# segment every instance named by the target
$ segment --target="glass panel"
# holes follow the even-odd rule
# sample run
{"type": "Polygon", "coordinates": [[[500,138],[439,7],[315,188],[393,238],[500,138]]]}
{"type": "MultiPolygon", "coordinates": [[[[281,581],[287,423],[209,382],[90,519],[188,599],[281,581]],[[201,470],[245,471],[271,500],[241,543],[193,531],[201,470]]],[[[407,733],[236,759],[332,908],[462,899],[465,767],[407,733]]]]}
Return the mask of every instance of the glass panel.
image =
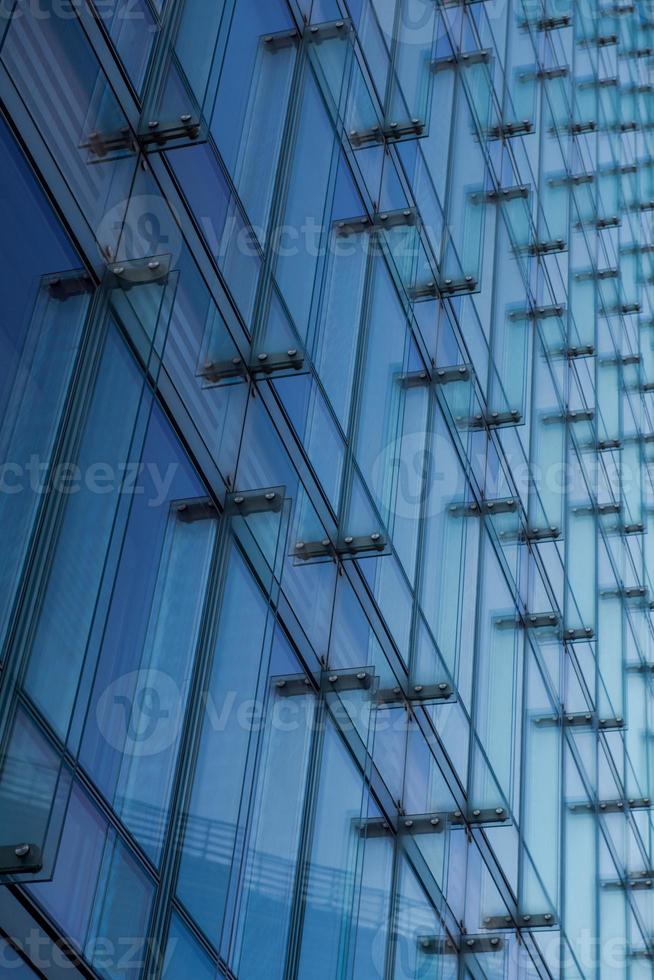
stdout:
{"type": "Polygon", "coordinates": [[[516,728],[520,702],[520,653],[522,648],[524,632],[517,618],[517,609],[490,541],[484,537],[483,552],[483,590],[479,614],[481,630],[479,635],[474,695],[474,710],[475,726],[488,763],[494,775],[489,781],[487,765],[479,758],[473,769],[471,797],[472,806],[482,809],[496,807],[503,802],[497,798],[498,782],[505,800],[511,801],[514,776],[514,763],[517,741],[516,728]]]}
{"type": "Polygon", "coordinates": [[[173,913],[168,936],[168,943],[164,957],[164,963],[162,975],[163,980],[214,980],[215,974],[215,965],[197,939],[178,914],[173,913]]]}
{"type": "Polygon", "coordinates": [[[313,833],[303,872],[304,887],[301,901],[302,931],[295,954],[298,980],[330,980],[349,964],[353,955],[357,905],[360,892],[362,848],[361,818],[366,812],[363,780],[332,723],[326,722],[321,755],[319,784],[314,802],[313,833]]]}
{"type": "Polygon", "coordinates": [[[202,13],[201,0],[184,0],[178,4],[166,6],[166,20],[150,73],[140,126],[142,136],[155,142],[174,140],[187,141],[198,138],[203,131],[215,97],[215,77],[220,68],[225,40],[225,1],[220,0],[205,17],[202,13]]]}
{"type": "Polygon", "coordinates": [[[129,124],[87,40],[77,16],[62,16],[57,0],[47,0],[36,9],[30,0],[18,0],[1,48],[1,58],[19,94],[77,201],[87,222],[97,236],[105,256],[113,257],[136,164],[135,144],[129,124]]]}
{"type": "Polygon", "coordinates": [[[284,962],[291,924],[298,861],[301,848],[311,754],[315,730],[316,698],[309,683],[291,696],[286,694],[291,684],[303,681],[300,674],[291,679],[272,677],[266,699],[262,741],[258,759],[258,768],[242,864],[239,900],[234,940],[233,966],[239,976],[256,976],[266,980],[276,980],[284,975],[284,962]]]}
{"type": "Polygon", "coordinates": [[[139,980],[148,950],[147,938],[154,890],[154,884],[134,855],[79,786],[74,785],[52,882],[32,888],[33,896],[42,904],[49,915],[98,973],[109,980],[139,980]]]}
{"type": "Polygon", "coordinates": [[[32,528],[45,492],[54,444],[84,326],[91,303],[92,285],[86,274],[81,270],[57,276],[41,278],[36,287],[33,311],[23,331],[17,322],[6,325],[6,356],[1,403],[4,407],[0,431],[0,457],[3,461],[3,491],[0,495],[0,527],[6,555],[0,571],[0,646],[5,635],[22,568],[29,548],[32,528]],[[72,296],[65,296],[69,288],[73,290],[72,296]]]}
{"type": "Polygon", "coordinates": [[[166,336],[174,278],[160,275],[158,261],[155,269],[138,266],[108,272],[94,311],[94,345],[89,349],[86,375],[79,386],[68,436],[59,449],[60,478],[49,494],[45,527],[29,581],[29,601],[24,606],[0,689],[1,713],[0,800],[13,819],[3,822],[1,844],[7,846],[7,868],[45,878],[51,875],[65,811],[69,782],[61,769],[79,687],[104,576],[105,562],[113,544],[120,540],[135,481],[129,482],[138,466],[166,336]],[[31,704],[41,712],[61,742],[56,747],[40,733],[29,743],[19,722],[31,704]],[[121,312],[153,386],[135,362],[113,319],[121,312]],[[22,771],[27,785],[39,784],[39,793],[16,802],[15,771],[22,771]],[[116,415],[116,399],[120,399],[121,413],[116,415]],[[39,768],[49,773],[39,781],[39,768]],[[23,840],[28,828],[33,839],[23,840]],[[35,744],[43,744],[35,756],[35,744]],[[124,292],[126,280],[132,288],[124,292]]]}
{"type": "Polygon", "coordinates": [[[522,847],[527,849],[531,860],[522,859],[519,906],[521,910],[531,915],[543,913],[543,890],[549,900],[548,905],[553,909],[558,908],[559,850],[560,846],[561,742],[562,729],[558,708],[548,695],[534,651],[526,644],[526,693],[521,813],[522,847]],[[539,778],[529,778],[537,772],[539,778]]]}
{"type": "Polygon", "coordinates": [[[141,465],[156,478],[133,503],[118,566],[80,751],[80,759],[121,818],[154,863],[158,864],[164,838],[196,650],[202,625],[208,581],[217,532],[217,513],[181,454],[180,447],[171,444],[163,417],[156,411],[149,428],[141,465]]]}
{"type": "Polygon", "coordinates": [[[247,715],[254,704],[260,706],[263,688],[268,674],[272,634],[272,623],[270,607],[238,549],[232,534],[238,534],[246,546],[258,551],[251,556],[268,564],[268,577],[284,550],[279,548],[282,511],[230,518],[220,613],[209,651],[210,674],[205,699],[206,707],[198,733],[188,799],[183,804],[184,820],[181,834],[177,894],[200,927],[214,944],[218,945],[225,922],[225,910],[236,846],[242,846],[237,836],[243,817],[242,804],[249,780],[249,760],[261,727],[260,715],[247,715]],[[241,651],[238,657],[233,656],[234,649],[241,651]]]}

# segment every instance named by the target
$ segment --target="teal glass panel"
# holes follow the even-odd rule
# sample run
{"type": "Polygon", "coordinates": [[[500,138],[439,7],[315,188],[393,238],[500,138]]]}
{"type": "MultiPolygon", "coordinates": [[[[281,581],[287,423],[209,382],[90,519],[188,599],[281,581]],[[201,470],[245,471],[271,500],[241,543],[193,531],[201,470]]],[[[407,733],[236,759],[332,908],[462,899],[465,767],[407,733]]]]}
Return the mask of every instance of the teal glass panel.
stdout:
{"type": "Polygon", "coordinates": [[[565,626],[567,630],[594,630],[595,618],[596,584],[596,515],[592,506],[588,502],[570,500],[568,504],[566,524],[566,563],[567,579],[565,617],[565,626]]]}
{"type": "Polygon", "coordinates": [[[232,962],[239,975],[274,979],[284,976],[284,964],[292,917],[298,864],[301,848],[311,754],[316,728],[316,698],[307,686],[303,692],[286,696],[285,691],[293,681],[272,677],[267,698],[249,822],[242,861],[236,923],[234,927],[232,962]]]}
{"type": "Polygon", "coordinates": [[[302,932],[296,948],[291,950],[297,964],[297,978],[331,978],[341,969],[348,969],[355,951],[356,913],[361,885],[361,866],[364,838],[360,829],[361,819],[367,812],[362,778],[340,737],[330,722],[326,723],[320,761],[320,775],[314,806],[311,847],[306,857],[303,871],[304,885],[302,896],[302,932]],[[324,901],[325,888],[331,896],[329,903],[324,901]]]}
{"type": "Polygon", "coordinates": [[[216,74],[219,70],[224,52],[226,25],[226,4],[222,0],[213,8],[209,17],[200,17],[201,4],[197,0],[186,0],[176,5],[167,5],[164,24],[151,69],[139,128],[144,136],[155,141],[168,142],[175,139],[184,142],[198,138],[211,111],[216,85],[216,74]]]}
{"type": "MultiPolygon", "coordinates": [[[[184,825],[179,845],[179,865],[177,895],[196,922],[214,944],[218,945],[224,925],[225,908],[241,815],[241,805],[251,749],[261,728],[260,717],[248,713],[260,700],[268,670],[271,636],[270,614],[267,602],[235,545],[231,543],[228,550],[220,615],[211,651],[212,667],[205,700],[208,709],[202,720],[189,798],[184,803],[184,825]],[[236,647],[242,652],[238,659],[230,655],[236,647]]],[[[278,514],[255,515],[264,521],[273,535],[279,526],[278,514]]]]}
{"type": "Polygon", "coordinates": [[[482,580],[484,584],[479,611],[480,632],[478,637],[476,679],[473,695],[475,729],[492,774],[480,756],[473,760],[473,771],[471,777],[471,801],[473,806],[481,809],[498,807],[503,802],[497,798],[498,783],[504,800],[511,801],[513,797],[515,756],[519,725],[521,680],[520,667],[524,633],[518,623],[513,599],[488,538],[484,537],[482,548],[482,580]]]}
{"type": "Polygon", "coordinates": [[[72,791],[53,882],[32,887],[33,894],[52,918],[71,940],[74,948],[81,952],[98,975],[109,980],[139,980],[149,951],[147,937],[154,892],[154,884],[140,862],[82,789],[76,784],[72,791]]]}
{"type": "MultiPolygon", "coordinates": [[[[122,306],[123,287],[109,271],[94,313],[95,361],[80,385],[71,413],[76,424],[58,449],[59,475],[47,498],[46,533],[41,537],[38,558],[29,580],[29,602],[24,605],[0,691],[3,709],[3,749],[0,761],[0,795],[10,803],[14,795],[11,772],[17,767],[34,774],[41,765],[46,773],[39,794],[26,801],[19,821],[6,824],[7,843],[20,836],[23,824],[35,838],[24,843],[35,858],[28,868],[47,879],[53,871],[70,784],[62,765],[85,662],[96,612],[101,600],[105,566],[112,544],[119,542],[134,484],[126,481],[141,459],[142,442],[152,406],[153,392],[113,321],[114,309],[122,306]],[[20,733],[21,703],[33,705],[42,713],[59,740],[57,747],[47,746],[48,762],[35,763],[35,753],[46,751],[20,733]],[[121,415],[115,413],[116,396],[121,399],[121,415]]],[[[171,290],[160,281],[149,283],[147,279],[140,289],[134,287],[129,307],[141,317],[131,323],[139,329],[134,339],[155,382],[165,339],[171,290]]]]}
{"type": "Polygon", "coordinates": [[[171,920],[164,959],[162,975],[163,980],[214,980],[215,974],[215,965],[205,950],[178,914],[174,913],[171,920]]]}
{"type": "Polygon", "coordinates": [[[400,858],[397,885],[398,897],[394,925],[395,938],[393,954],[393,971],[390,975],[396,980],[416,980],[420,977],[431,975],[441,976],[438,964],[447,957],[431,952],[430,940],[444,939],[444,931],[436,910],[425,893],[411,865],[405,858],[400,858]]]}
{"type": "Polygon", "coordinates": [[[543,908],[543,891],[547,897],[549,906],[554,909],[558,908],[559,888],[559,867],[561,840],[560,817],[561,769],[561,739],[562,727],[558,710],[547,690],[534,650],[526,644],[526,670],[523,772],[537,774],[539,778],[523,778],[521,806],[521,846],[528,854],[521,853],[520,906],[528,914],[541,913],[543,908]]]}
{"type": "Polygon", "coordinates": [[[391,131],[407,129],[409,138],[422,135],[428,113],[433,75],[430,69],[431,56],[438,22],[438,7],[427,7],[422,0],[401,0],[399,14],[394,32],[395,48],[394,76],[391,81],[392,89],[388,104],[387,123],[391,131]]]}
{"type": "Polygon", "coordinates": [[[33,309],[23,336],[19,340],[14,358],[8,358],[9,375],[3,385],[2,402],[4,408],[0,434],[0,454],[4,462],[3,491],[0,495],[0,525],[6,550],[0,578],[0,637],[4,638],[22,567],[28,551],[35,520],[44,495],[55,441],[84,326],[91,303],[90,280],[82,291],[65,300],[57,295],[58,283],[65,289],[67,283],[76,283],[85,273],[78,271],[55,277],[45,277],[36,285],[33,309]],[[21,487],[21,479],[28,475],[29,488],[21,487]]]}
{"type": "Polygon", "coordinates": [[[159,502],[156,516],[136,504],[126,528],[123,558],[117,569],[114,593],[81,746],[80,757],[121,818],[154,863],[158,865],[163,844],[194,663],[201,629],[217,531],[217,514],[205,495],[173,499],[174,489],[196,490],[191,480],[176,479],[167,498],[159,502]],[[136,567],[142,577],[149,577],[147,589],[141,592],[129,572],[136,567]],[[117,651],[120,618],[129,622],[130,628],[117,651]],[[140,606],[140,615],[136,613],[125,593],[131,590],[140,606]],[[140,534],[147,525],[150,537],[145,544],[140,534]],[[130,633],[138,635],[138,643],[130,642],[130,633]]]}
{"type": "Polygon", "coordinates": [[[82,210],[84,217],[106,255],[113,258],[136,163],[135,144],[128,121],[101,68],[76,16],[60,16],[57,0],[48,0],[37,10],[26,0],[19,0],[3,41],[0,56],[26,108],[82,210]],[[59,85],[51,85],[48,80],[54,77],[59,79],[59,85]]]}
{"type": "Polygon", "coordinates": [[[470,668],[468,652],[474,642],[474,605],[477,577],[477,553],[480,530],[478,517],[465,516],[464,505],[470,501],[467,484],[443,417],[437,413],[429,452],[431,464],[426,499],[421,602],[422,609],[448,669],[466,692],[467,686],[464,680],[470,668]]]}

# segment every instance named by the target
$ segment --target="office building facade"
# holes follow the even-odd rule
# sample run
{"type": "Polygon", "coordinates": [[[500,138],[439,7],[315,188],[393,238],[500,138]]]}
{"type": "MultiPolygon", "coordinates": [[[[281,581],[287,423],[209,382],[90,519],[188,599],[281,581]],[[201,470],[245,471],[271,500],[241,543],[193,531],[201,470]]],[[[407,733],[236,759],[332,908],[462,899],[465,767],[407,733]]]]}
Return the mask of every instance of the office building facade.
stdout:
{"type": "Polygon", "coordinates": [[[648,3],[592,0],[6,0],[0,20],[1,289],[0,682],[0,975],[119,980],[416,980],[420,978],[646,978],[654,960],[653,722],[654,496],[654,10],[648,3]]]}

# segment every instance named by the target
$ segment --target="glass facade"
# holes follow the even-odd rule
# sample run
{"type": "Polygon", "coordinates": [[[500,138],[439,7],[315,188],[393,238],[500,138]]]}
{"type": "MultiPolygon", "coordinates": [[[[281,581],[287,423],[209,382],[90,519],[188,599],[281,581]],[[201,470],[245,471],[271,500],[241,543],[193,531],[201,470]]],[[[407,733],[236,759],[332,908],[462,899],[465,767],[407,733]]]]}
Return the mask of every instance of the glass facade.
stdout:
{"type": "Polygon", "coordinates": [[[7,0],[0,17],[0,977],[109,980],[533,980],[645,980],[654,966],[654,529],[654,74],[654,8],[649,2],[581,0],[7,0]]]}

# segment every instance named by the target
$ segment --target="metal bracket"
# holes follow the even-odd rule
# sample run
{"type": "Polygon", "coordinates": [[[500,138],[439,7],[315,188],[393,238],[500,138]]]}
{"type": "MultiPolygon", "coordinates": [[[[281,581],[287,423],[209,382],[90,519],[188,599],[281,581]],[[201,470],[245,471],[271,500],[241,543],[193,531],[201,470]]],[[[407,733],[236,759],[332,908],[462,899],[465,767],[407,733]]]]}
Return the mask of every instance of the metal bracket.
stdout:
{"type": "Polygon", "coordinates": [[[205,520],[211,520],[218,519],[219,515],[216,507],[213,501],[207,496],[202,498],[192,498],[174,501],[171,506],[176,513],[178,520],[183,523],[194,523],[205,520]]]}
{"type": "Polygon", "coordinates": [[[270,512],[277,513],[281,511],[285,493],[285,487],[276,487],[260,490],[235,492],[228,494],[225,503],[225,515],[246,517],[253,514],[270,512]]]}
{"type": "Polygon", "coordinates": [[[399,832],[413,836],[426,834],[441,833],[446,829],[447,823],[447,815],[442,813],[433,813],[414,815],[404,815],[398,818],[398,828],[399,832]]]}
{"type": "Polygon", "coordinates": [[[548,241],[534,242],[529,245],[527,250],[529,255],[534,256],[540,256],[563,252],[567,247],[566,242],[562,239],[548,241]]]}
{"type": "Polygon", "coordinates": [[[578,640],[589,640],[594,638],[594,630],[590,627],[582,627],[578,628],[570,628],[564,629],[563,638],[568,642],[572,642],[578,640]]]}
{"type": "Polygon", "coordinates": [[[538,614],[529,613],[525,613],[522,621],[527,629],[555,629],[559,627],[561,622],[559,613],[552,611],[538,614]]]}
{"type": "Polygon", "coordinates": [[[336,549],[329,538],[325,537],[319,541],[312,541],[306,542],[302,540],[298,540],[295,545],[293,551],[293,555],[297,558],[306,561],[321,558],[332,557],[336,557],[336,549]]]}
{"type": "Polygon", "coordinates": [[[607,439],[603,440],[599,440],[596,445],[597,452],[598,451],[614,450],[622,448],[622,441],[619,439],[607,439]]]}
{"type": "Polygon", "coordinates": [[[335,546],[328,537],[318,540],[310,541],[298,540],[293,549],[294,557],[304,561],[321,558],[347,557],[359,554],[372,553],[382,553],[386,547],[386,540],[380,532],[375,531],[368,535],[353,536],[349,535],[338,539],[335,546]]]}
{"type": "Polygon", "coordinates": [[[575,728],[594,728],[597,722],[597,718],[594,712],[581,712],[577,713],[571,713],[544,715],[533,719],[534,723],[539,727],[557,727],[562,724],[564,727],[575,728]]]}
{"type": "Polygon", "coordinates": [[[19,844],[0,846],[0,875],[38,873],[42,868],[42,857],[40,848],[35,843],[17,843],[19,844]]]}
{"type": "Polygon", "coordinates": [[[465,67],[478,64],[488,64],[491,59],[491,53],[490,49],[484,49],[470,52],[455,54],[446,57],[435,59],[431,62],[431,72],[437,72],[461,66],[465,67]]]}
{"type": "Polygon", "coordinates": [[[606,317],[618,315],[630,315],[640,313],[642,308],[640,303],[626,303],[622,304],[617,304],[611,307],[602,307],[599,311],[599,315],[606,317]]]}
{"type": "Polygon", "coordinates": [[[552,913],[542,913],[538,914],[524,913],[519,913],[515,919],[511,915],[503,916],[490,916],[483,918],[482,928],[491,930],[523,928],[526,929],[547,928],[551,928],[557,924],[556,916],[552,913]]]}
{"type": "Polygon", "coordinates": [[[640,58],[651,57],[654,53],[654,49],[651,47],[646,47],[642,48],[625,49],[619,52],[619,57],[624,58],[640,58]]]}
{"type": "Polygon", "coordinates": [[[591,344],[586,345],[572,346],[562,349],[561,353],[565,355],[568,359],[573,359],[579,357],[584,357],[593,356],[595,353],[595,347],[591,344]]]}
{"type": "Polygon", "coordinates": [[[600,730],[622,730],[625,726],[624,720],[621,716],[599,719],[598,726],[600,730]]]}
{"type": "Polygon", "coordinates": [[[654,959],[654,947],[642,947],[640,948],[630,948],[628,956],[635,959],[654,959]]]}
{"type": "Polygon", "coordinates": [[[293,369],[294,370],[301,370],[304,364],[304,356],[295,348],[290,348],[286,351],[273,353],[261,352],[251,361],[249,367],[252,374],[271,374],[277,371],[293,369]]]}
{"type": "Polygon", "coordinates": [[[297,674],[295,675],[284,675],[272,677],[270,681],[270,686],[278,696],[286,698],[306,695],[314,690],[311,679],[305,674],[297,674]]]}
{"type": "Polygon", "coordinates": [[[654,871],[643,871],[636,873],[631,873],[624,879],[618,879],[601,882],[601,887],[610,890],[648,890],[654,887],[654,871]]]}
{"type": "Polygon", "coordinates": [[[561,537],[561,529],[555,525],[548,527],[539,527],[529,528],[521,533],[521,540],[528,542],[533,542],[554,541],[561,537]]]}
{"type": "Polygon", "coordinates": [[[236,356],[229,361],[207,361],[199,372],[199,376],[211,384],[216,384],[222,381],[232,378],[245,378],[247,374],[246,366],[243,360],[240,356],[236,356]]]}
{"type": "Polygon", "coordinates": [[[399,123],[394,121],[385,125],[383,132],[384,137],[389,141],[421,136],[424,134],[426,125],[424,121],[419,118],[412,118],[411,120],[399,123]]]}
{"type": "Polygon", "coordinates": [[[509,820],[509,815],[506,809],[499,806],[495,808],[488,808],[484,809],[476,808],[469,811],[465,815],[459,810],[453,812],[449,817],[452,824],[458,826],[466,824],[473,826],[477,825],[496,824],[504,823],[509,820]]]}
{"type": "Polygon", "coordinates": [[[448,296],[464,293],[468,293],[476,290],[478,284],[476,279],[471,275],[467,275],[462,279],[455,280],[448,278],[442,281],[439,285],[441,294],[448,296]]]}
{"type": "MultiPolygon", "coordinates": [[[[564,16],[542,18],[536,21],[535,26],[538,31],[548,31],[565,28],[571,25],[572,19],[570,15],[562,15],[564,16]]],[[[528,26],[528,22],[524,23],[528,26]]]]}
{"type": "Polygon", "coordinates": [[[419,302],[434,299],[440,297],[440,291],[434,279],[409,287],[408,292],[410,297],[413,302],[419,302]]]}
{"type": "Polygon", "coordinates": [[[344,236],[352,234],[359,234],[370,231],[373,226],[373,220],[367,215],[362,215],[356,217],[345,219],[336,220],[333,225],[334,229],[337,234],[344,236]]]}
{"type": "Polygon", "coordinates": [[[569,804],[569,810],[573,813],[586,813],[598,810],[603,813],[623,813],[631,810],[648,809],[651,802],[649,798],[644,798],[640,799],[618,800],[601,801],[597,803],[586,802],[569,804]]]}
{"type": "Polygon", "coordinates": [[[625,586],[614,589],[600,590],[600,597],[621,597],[625,599],[646,599],[650,591],[644,586],[636,585],[638,586],[625,586]]]}
{"type": "Polygon", "coordinates": [[[115,288],[120,288],[126,291],[136,286],[156,283],[163,286],[167,283],[170,266],[170,255],[162,255],[147,258],[114,263],[107,268],[110,284],[115,288]]]}
{"type": "Polygon", "coordinates": [[[397,379],[401,387],[407,389],[411,388],[428,386],[432,380],[429,373],[425,370],[421,370],[399,375],[397,379]]]}
{"type": "Polygon", "coordinates": [[[605,35],[599,35],[593,38],[590,38],[583,42],[586,46],[590,46],[605,47],[614,45],[618,43],[619,39],[618,34],[609,34],[605,35]]]}
{"type": "Polygon", "coordinates": [[[392,688],[382,688],[377,691],[376,700],[378,704],[400,704],[405,702],[414,703],[420,703],[432,700],[445,700],[451,698],[454,691],[448,682],[443,681],[435,684],[428,685],[416,684],[406,691],[398,685],[392,688]]]}
{"type": "Polygon", "coordinates": [[[290,47],[294,46],[300,37],[299,32],[295,29],[289,30],[263,36],[262,41],[267,50],[274,52],[290,47]]]}
{"type": "Polygon", "coordinates": [[[354,830],[362,837],[371,838],[376,838],[385,837],[392,833],[393,828],[390,822],[383,818],[370,817],[361,819],[355,818],[352,822],[354,830]]]}
{"type": "Polygon", "coordinates": [[[455,504],[450,506],[450,512],[456,516],[470,516],[493,515],[517,512],[518,506],[515,498],[503,498],[492,500],[483,500],[480,504],[473,502],[466,504],[455,504]]]}
{"type": "Polygon", "coordinates": [[[94,290],[94,284],[89,275],[76,273],[72,275],[63,274],[55,276],[48,280],[46,284],[51,297],[58,300],[65,301],[71,297],[87,293],[92,293],[94,290]]]}
{"type": "Polygon", "coordinates": [[[342,557],[373,552],[383,552],[386,546],[386,542],[382,534],[378,531],[374,531],[370,534],[356,536],[348,535],[339,540],[336,547],[337,553],[342,557]]]}
{"type": "Polygon", "coordinates": [[[85,141],[80,144],[80,148],[89,150],[89,153],[101,161],[110,154],[126,150],[130,152],[136,152],[137,144],[129,127],[125,127],[119,130],[109,133],[103,133],[96,131],[89,133],[85,141]]]}
{"type": "Polygon", "coordinates": [[[405,208],[392,211],[387,211],[375,213],[374,220],[374,225],[385,230],[390,228],[399,227],[411,227],[416,226],[419,222],[418,214],[416,208],[405,208]]]}
{"type": "Polygon", "coordinates": [[[404,208],[392,211],[376,212],[372,218],[367,214],[345,219],[338,219],[333,224],[334,229],[338,235],[345,236],[352,234],[359,234],[375,228],[387,229],[395,227],[416,226],[419,222],[418,215],[415,208],[404,208]]]}
{"type": "Polygon", "coordinates": [[[604,229],[612,227],[619,227],[621,224],[621,218],[618,216],[609,216],[611,217],[598,218],[595,222],[595,227],[598,229],[604,229]]]}
{"type": "Polygon", "coordinates": [[[517,199],[529,199],[530,187],[526,185],[517,185],[515,186],[492,190],[485,193],[474,194],[471,199],[475,203],[500,203],[517,199]]]}
{"type": "Polygon", "coordinates": [[[467,381],[471,379],[472,375],[472,370],[470,365],[463,364],[440,368],[436,368],[434,372],[433,381],[440,384],[447,384],[459,381],[467,381]]]}
{"type": "Polygon", "coordinates": [[[495,411],[490,412],[485,415],[479,413],[468,418],[457,418],[456,421],[459,427],[474,429],[481,429],[485,427],[502,427],[521,424],[522,416],[518,409],[501,412],[495,411]]]}
{"type": "Polygon", "coordinates": [[[565,305],[559,304],[554,305],[533,307],[523,309],[510,311],[509,319],[514,320],[528,319],[533,320],[537,320],[555,317],[560,317],[566,313],[566,309],[565,305]]]}
{"type": "Polygon", "coordinates": [[[553,177],[548,180],[549,185],[553,187],[576,186],[581,184],[592,183],[595,181],[595,174],[591,173],[582,173],[580,174],[571,174],[560,177],[553,177]]]}
{"type": "Polygon", "coordinates": [[[504,948],[504,938],[499,936],[473,936],[466,934],[462,934],[459,939],[459,949],[451,938],[446,937],[422,936],[417,936],[417,943],[423,953],[429,955],[465,954],[474,955],[491,952],[498,952],[504,948]]]}
{"type": "Polygon", "coordinates": [[[597,122],[593,120],[589,120],[584,122],[573,122],[568,125],[567,130],[572,135],[580,135],[597,131],[597,122]]]}
{"type": "Polygon", "coordinates": [[[366,691],[370,692],[374,689],[377,679],[374,666],[361,667],[363,668],[325,670],[321,673],[320,684],[320,689],[323,694],[335,693],[339,694],[352,691],[366,691]]]}
{"type": "Polygon", "coordinates": [[[560,414],[544,416],[543,423],[561,422],[572,423],[593,421],[595,414],[594,410],[590,409],[582,409],[578,410],[574,410],[560,414]]]}
{"type": "Polygon", "coordinates": [[[488,131],[488,138],[492,140],[497,139],[507,139],[532,133],[534,129],[534,123],[530,120],[526,119],[520,121],[502,124],[492,127],[488,131]]]}
{"type": "Polygon", "coordinates": [[[324,41],[347,37],[353,28],[350,20],[343,19],[307,26],[304,32],[305,39],[313,43],[320,43],[324,41]]]}
{"type": "Polygon", "coordinates": [[[202,129],[202,123],[198,114],[193,112],[185,112],[179,116],[177,120],[164,123],[157,119],[150,120],[139,132],[138,141],[145,149],[154,147],[163,148],[167,143],[181,139],[187,139],[196,142],[200,137],[202,129]]]}

